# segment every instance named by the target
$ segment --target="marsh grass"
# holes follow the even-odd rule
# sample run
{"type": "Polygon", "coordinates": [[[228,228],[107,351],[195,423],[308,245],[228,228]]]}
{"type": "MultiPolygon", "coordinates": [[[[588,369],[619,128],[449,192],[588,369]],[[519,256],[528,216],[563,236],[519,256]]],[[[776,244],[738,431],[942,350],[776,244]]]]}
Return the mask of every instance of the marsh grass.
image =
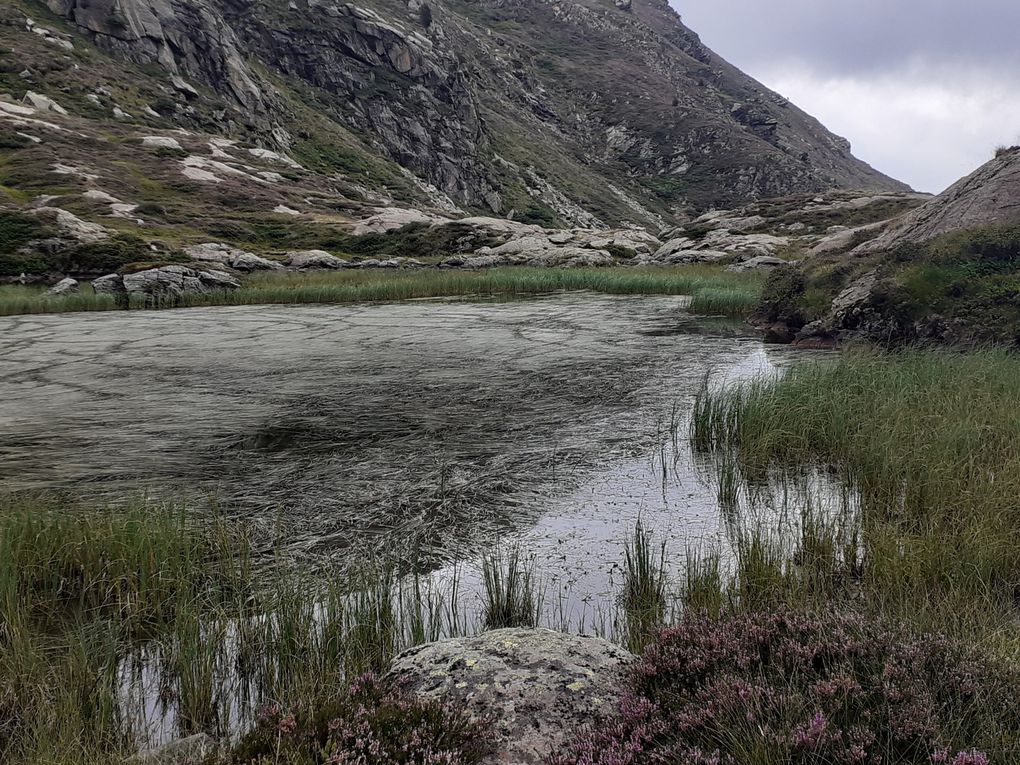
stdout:
{"type": "Polygon", "coordinates": [[[798,551],[774,554],[757,542],[742,550],[739,559],[752,562],[758,578],[753,589],[772,589],[774,598],[806,602],[812,594],[848,598],[861,608],[976,642],[991,642],[1017,656],[1015,631],[1020,574],[1020,512],[1016,500],[1020,487],[1020,419],[1015,416],[1015,402],[1020,394],[1020,358],[1006,351],[988,350],[967,353],[913,350],[895,354],[862,351],[845,355],[836,361],[798,365],[786,376],[700,394],[691,423],[691,441],[701,452],[714,454],[723,474],[735,463],[745,475],[767,475],[798,483],[809,470],[823,470],[852,491],[860,505],[853,517],[831,518],[819,513],[800,519],[798,551]]]}
{"type": "Polygon", "coordinates": [[[480,271],[426,269],[416,270],[351,270],[308,272],[265,273],[248,276],[241,290],[189,295],[174,300],[134,300],[127,306],[112,295],[94,295],[87,287],[80,294],[66,297],[45,297],[39,288],[0,287],[0,316],[25,314],[153,308],[176,308],[222,305],[296,304],[332,304],[393,301],[441,297],[475,296],[484,297],[544,294],[562,291],[590,291],[608,294],[638,295],[643,294],[690,295],[699,313],[745,316],[755,306],[763,279],[757,274],[732,274],[715,267],[685,266],[681,267],[622,267],[595,269],[568,269],[509,267],[480,271]]]}
{"type": "Polygon", "coordinates": [[[514,544],[505,549],[498,549],[482,558],[482,578],[484,590],[483,619],[486,630],[513,627],[536,627],[541,619],[543,608],[543,593],[536,579],[534,562],[519,545],[514,544]]]}
{"type": "Polygon", "coordinates": [[[107,762],[133,745],[119,700],[118,687],[122,659],[130,647],[173,631],[183,636],[196,615],[231,601],[249,581],[245,539],[223,523],[192,525],[180,510],[162,507],[157,513],[140,505],[102,511],[49,498],[0,499],[0,756],[6,762],[107,762]]]}
{"type": "Polygon", "coordinates": [[[638,520],[631,538],[625,544],[625,562],[623,591],[621,595],[621,605],[626,627],[624,635],[627,648],[635,653],[640,653],[653,637],[656,631],[666,623],[668,603],[667,583],[666,544],[662,542],[656,546],[652,532],[638,520]]]}

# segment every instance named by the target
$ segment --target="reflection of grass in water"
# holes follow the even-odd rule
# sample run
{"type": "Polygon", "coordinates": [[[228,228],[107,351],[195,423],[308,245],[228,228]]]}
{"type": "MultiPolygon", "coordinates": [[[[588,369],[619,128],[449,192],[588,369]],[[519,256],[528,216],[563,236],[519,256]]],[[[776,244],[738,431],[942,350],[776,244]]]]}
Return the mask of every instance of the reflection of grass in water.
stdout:
{"type": "Polygon", "coordinates": [[[781,474],[792,483],[802,482],[806,467],[824,466],[855,492],[860,510],[846,518],[807,517],[798,523],[799,549],[783,554],[784,572],[765,575],[765,568],[775,569],[773,556],[754,544],[745,551],[780,599],[815,603],[819,595],[976,642],[992,641],[1011,653],[1020,653],[1015,636],[1020,560],[1019,516],[1016,498],[1020,492],[1020,422],[1014,410],[1020,395],[1020,359],[1006,351],[986,350],[968,353],[914,350],[892,355],[860,352],[845,355],[836,361],[800,365],[780,380],[763,380],[700,395],[691,426],[691,438],[697,449],[715,454],[724,474],[734,460],[745,475],[781,474]]]}
{"type": "MultiPolygon", "coordinates": [[[[321,304],[390,301],[432,297],[520,295],[582,290],[613,294],[692,295],[697,312],[745,316],[757,301],[763,279],[759,275],[729,273],[713,266],[680,266],[674,267],[572,269],[510,267],[479,271],[425,269],[412,271],[366,269],[313,272],[262,273],[246,277],[244,287],[236,291],[188,295],[174,300],[156,301],[132,300],[131,308],[162,308],[228,305],[289,304],[321,304]]],[[[124,305],[114,296],[93,294],[86,287],[81,294],[64,297],[44,297],[39,289],[0,286],[0,315],[116,310],[124,305]]]]}
{"type": "MultiPolygon", "coordinates": [[[[39,499],[0,505],[2,623],[0,633],[0,748],[5,762],[97,765],[114,760],[133,746],[133,718],[121,704],[123,657],[142,647],[149,661],[134,668],[156,676],[156,689],[181,731],[242,729],[251,722],[254,709],[269,701],[285,708],[324,709],[344,700],[351,678],[361,672],[386,668],[394,652],[419,643],[478,629],[462,611],[457,573],[451,582],[398,574],[387,561],[367,562],[351,575],[311,577],[279,567],[271,581],[261,580],[250,570],[247,538],[225,523],[194,526],[180,512],[152,507],[100,513],[39,499]]],[[[679,602],[671,600],[665,549],[639,524],[626,546],[619,640],[639,649],[680,610],[722,616],[733,612],[779,608],[869,610],[878,578],[862,572],[848,528],[805,511],[797,520],[801,534],[793,536],[739,521],[731,556],[717,547],[688,551],[685,575],[676,588],[679,602]]],[[[481,565],[484,626],[537,625],[543,598],[532,561],[519,545],[485,558],[481,565]]],[[[935,603],[942,593],[918,592],[915,597],[935,603]]]]}

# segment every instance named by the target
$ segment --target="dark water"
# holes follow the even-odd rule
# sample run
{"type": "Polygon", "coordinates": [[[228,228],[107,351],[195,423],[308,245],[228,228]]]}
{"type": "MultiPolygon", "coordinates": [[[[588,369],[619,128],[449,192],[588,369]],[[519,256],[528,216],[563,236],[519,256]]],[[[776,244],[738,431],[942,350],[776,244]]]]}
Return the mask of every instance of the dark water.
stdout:
{"type": "Polygon", "coordinates": [[[697,482],[685,451],[675,452],[673,438],[701,384],[767,373],[792,358],[792,350],[766,347],[737,324],[688,316],[683,298],[572,294],[511,302],[420,301],[381,305],[244,307],[0,318],[0,491],[59,489],[104,502],[148,496],[186,501],[201,509],[213,502],[259,527],[264,548],[300,558],[345,557],[354,548],[395,546],[441,562],[469,556],[494,539],[526,534],[541,552],[544,538],[571,552],[556,568],[606,567],[639,513],[674,535],[708,530],[719,522],[712,488],[697,482]]]}

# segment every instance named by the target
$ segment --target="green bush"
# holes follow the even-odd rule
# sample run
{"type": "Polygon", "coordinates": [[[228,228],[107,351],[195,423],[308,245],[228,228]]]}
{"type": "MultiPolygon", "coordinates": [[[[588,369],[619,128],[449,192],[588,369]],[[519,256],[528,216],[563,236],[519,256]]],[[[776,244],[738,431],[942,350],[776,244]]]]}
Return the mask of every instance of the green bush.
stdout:
{"type": "Polygon", "coordinates": [[[807,282],[804,274],[796,267],[785,266],[773,270],[766,279],[759,305],[759,314],[767,321],[784,323],[792,327],[799,327],[805,325],[804,302],[807,282]]]}

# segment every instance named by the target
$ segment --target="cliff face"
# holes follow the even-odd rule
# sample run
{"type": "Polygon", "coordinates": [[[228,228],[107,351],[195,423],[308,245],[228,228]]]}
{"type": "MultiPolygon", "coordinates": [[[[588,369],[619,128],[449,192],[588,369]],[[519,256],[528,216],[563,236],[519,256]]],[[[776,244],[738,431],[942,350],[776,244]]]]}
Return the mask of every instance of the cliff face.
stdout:
{"type": "MultiPolygon", "coordinates": [[[[152,126],[197,129],[305,158],[318,169],[406,201],[514,216],[525,220],[580,225],[631,223],[655,228],[711,206],[728,206],[760,198],[838,188],[896,191],[906,188],[853,157],[848,142],[826,131],[817,121],[711,53],[666,3],[652,0],[366,0],[357,4],[312,0],[46,0],[50,16],[35,2],[21,0],[3,13],[11,35],[26,18],[52,27],[74,45],[71,60],[85,47],[100,54],[74,64],[101,82],[100,57],[108,67],[131,63],[122,76],[137,79],[135,91],[159,92],[159,107],[146,103],[152,126]]],[[[18,95],[15,72],[4,73],[4,86],[18,95]]],[[[63,87],[86,89],[85,79],[63,87]]]]}

